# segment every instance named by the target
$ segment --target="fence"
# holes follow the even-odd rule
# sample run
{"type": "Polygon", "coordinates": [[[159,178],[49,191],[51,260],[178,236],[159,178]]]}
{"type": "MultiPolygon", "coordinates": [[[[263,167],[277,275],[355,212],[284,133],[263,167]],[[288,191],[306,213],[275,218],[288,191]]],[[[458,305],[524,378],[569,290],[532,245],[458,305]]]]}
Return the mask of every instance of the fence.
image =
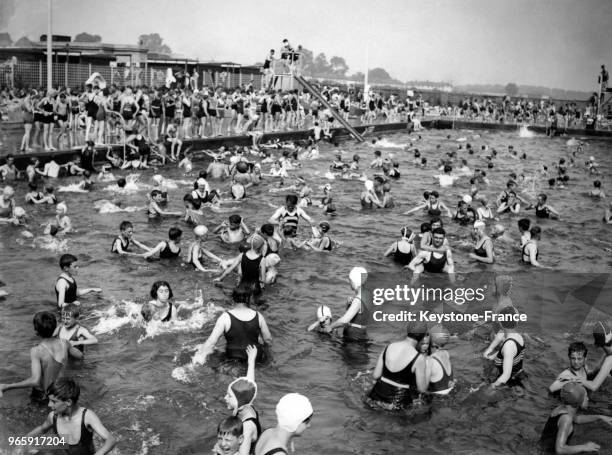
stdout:
{"type": "MultiPolygon", "coordinates": [[[[165,85],[166,81],[167,70],[175,68],[179,65],[167,64],[146,64],[140,67],[112,67],[108,65],[86,64],[80,64],[64,62],[52,65],[52,83],[54,87],[66,86],[73,88],[81,88],[90,75],[95,72],[100,73],[108,83],[115,83],[118,87],[143,85],[156,87],[165,85]]],[[[219,65],[198,65],[191,70],[192,74],[198,68],[197,88],[208,86],[224,87],[230,89],[252,82],[254,88],[258,90],[262,87],[263,75],[251,68],[243,69],[239,67],[229,68],[219,65]]],[[[0,85],[13,86],[19,88],[46,87],[47,70],[46,63],[42,61],[19,61],[11,68],[5,68],[1,74],[0,85]]]]}

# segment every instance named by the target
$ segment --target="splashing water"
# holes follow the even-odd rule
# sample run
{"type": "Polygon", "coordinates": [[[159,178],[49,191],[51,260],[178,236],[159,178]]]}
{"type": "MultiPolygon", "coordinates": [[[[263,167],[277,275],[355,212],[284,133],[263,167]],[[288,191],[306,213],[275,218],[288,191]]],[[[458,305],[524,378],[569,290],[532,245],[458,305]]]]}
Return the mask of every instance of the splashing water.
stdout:
{"type": "Polygon", "coordinates": [[[85,193],[90,192],[82,188],[81,183],[73,183],[67,185],[58,187],[57,191],[60,192],[68,192],[85,193]]]}
{"type": "Polygon", "coordinates": [[[146,207],[142,207],[130,206],[122,208],[108,200],[100,200],[94,202],[94,206],[98,211],[98,212],[102,214],[106,213],[129,212],[133,212],[146,209],[146,207]]]}
{"type": "Polygon", "coordinates": [[[530,131],[526,125],[524,125],[520,127],[519,133],[519,137],[524,138],[533,138],[535,135],[535,133],[531,131],[530,131]]]}
{"type": "Polygon", "coordinates": [[[131,194],[136,193],[142,190],[147,190],[152,188],[152,186],[142,183],[138,183],[140,176],[139,174],[130,174],[126,176],[126,183],[125,187],[121,188],[116,184],[107,186],[103,189],[106,191],[110,191],[115,192],[121,194],[131,194]]]}

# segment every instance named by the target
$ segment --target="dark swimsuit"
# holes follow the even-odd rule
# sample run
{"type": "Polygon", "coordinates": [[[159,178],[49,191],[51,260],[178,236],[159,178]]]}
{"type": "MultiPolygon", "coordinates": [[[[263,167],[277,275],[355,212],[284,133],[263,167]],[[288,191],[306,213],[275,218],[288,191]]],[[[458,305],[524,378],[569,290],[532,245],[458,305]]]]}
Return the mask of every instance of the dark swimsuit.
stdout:
{"type": "Polygon", "coordinates": [[[66,278],[64,276],[60,276],[56,282],[55,290],[56,296],[56,300],[59,296],[59,292],[57,290],[57,284],[62,278],[69,286],[65,289],[64,302],[67,304],[75,302],[77,299],[77,286],[76,282],[73,277],[71,282],[66,278]]]}
{"type": "MultiPolygon", "coordinates": [[[[364,300],[360,299],[360,310],[344,328],[343,336],[345,340],[354,341],[364,341],[368,339],[367,334],[367,324],[370,318],[371,308],[364,300]]],[[[358,297],[352,297],[348,299],[347,306],[348,308],[352,303],[353,299],[358,297]]]]}
{"type": "MultiPolygon", "coordinates": [[[[78,443],[74,445],[70,444],[67,449],[63,452],[68,455],[94,455],[96,452],[93,442],[93,431],[90,431],[85,423],[85,415],[88,409],[84,409],[82,414],[81,425],[81,435],[78,443]]],[[[59,437],[60,435],[57,429],[57,415],[53,414],[53,430],[59,437]]]]}
{"type": "Polygon", "coordinates": [[[241,419],[243,424],[247,422],[251,421],[255,424],[256,428],[256,436],[255,441],[251,441],[251,445],[249,453],[254,455],[255,447],[256,443],[260,436],[262,432],[261,425],[259,420],[259,416],[257,410],[251,405],[246,405],[240,410],[238,415],[241,419]]]}
{"type": "Polygon", "coordinates": [[[412,261],[413,257],[412,251],[407,252],[409,253],[402,252],[399,248],[399,242],[400,241],[396,242],[396,248],[394,254],[393,252],[393,257],[394,261],[401,265],[407,265],[412,261]]]}
{"type": "Polygon", "coordinates": [[[539,207],[541,206],[536,205],[535,208],[535,214],[537,218],[549,218],[550,216],[550,211],[546,205],[539,207]]]}
{"type": "MultiPolygon", "coordinates": [[[[526,252],[526,248],[528,244],[533,243],[530,239],[528,242],[526,242],[522,249],[522,262],[527,263],[531,263],[530,259],[530,255],[526,252]],[[525,257],[527,257],[527,260],[525,260],[525,257]]],[[[536,250],[536,260],[538,260],[539,254],[539,250],[536,250]]]]}
{"type": "Polygon", "coordinates": [[[387,346],[383,353],[383,369],[381,378],[378,379],[368,397],[374,401],[391,404],[394,409],[399,409],[411,405],[413,401],[418,395],[416,384],[416,375],[411,371],[416,360],[421,355],[417,352],[410,362],[402,370],[395,372],[391,372],[386,365],[386,358],[387,346]],[[384,378],[394,382],[396,385],[385,382],[384,378]]]}
{"type": "Polygon", "coordinates": [[[447,255],[446,250],[441,258],[437,258],[434,256],[434,252],[431,252],[430,258],[428,262],[423,264],[425,271],[432,273],[442,273],[447,261],[447,255]]]}
{"type": "Polygon", "coordinates": [[[180,248],[176,252],[171,249],[170,246],[169,242],[164,242],[165,244],[164,248],[160,251],[159,256],[162,259],[173,259],[179,257],[181,249],[180,248]]]}
{"type": "MultiPolygon", "coordinates": [[[[567,414],[567,412],[562,412],[554,416],[549,416],[541,435],[539,442],[541,453],[546,454],[556,454],[556,441],[559,428],[559,420],[561,416],[567,414]]],[[[566,444],[570,444],[570,440],[573,434],[573,429],[567,438],[566,444]]]]}
{"type": "Polygon", "coordinates": [[[248,345],[260,346],[259,341],[259,336],[261,332],[259,321],[259,313],[256,313],[254,317],[248,321],[242,321],[228,311],[227,313],[230,317],[230,328],[225,332],[226,344],[226,356],[232,359],[247,360],[246,349],[248,345]]]}
{"type": "Polygon", "coordinates": [[[259,256],[255,259],[250,259],[244,252],[241,259],[241,266],[242,276],[240,285],[244,285],[255,295],[261,294],[260,277],[260,264],[263,257],[259,256]]]}
{"type": "Polygon", "coordinates": [[[508,380],[506,384],[511,386],[514,385],[520,385],[520,381],[523,371],[524,345],[520,345],[518,341],[512,338],[507,338],[502,344],[499,350],[495,359],[494,358],[494,363],[498,370],[500,375],[503,373],[503,361],[504,359],[502,353],[505,343],[512,341],[516,344],[517,350],[517,354],[513,359],[513,363],[511,375],[510,379],[508,380]]]}
{"type": "Polygon", "coordinates": [[[129,251],[130,240],[129,239],[125,239],[125,244],[123,238],[119,236],[115,238],[111,247],[111,252],[114,253],[118,253],[117,244],[118,240],[119,241],[121,245],[122,251],[129,251]]]}
{"type": "Polygon", "coordinates": [[[480,257],[486,258],[487,256],[485,245],[487,241],[486,239],[481,245],[479,248],[475,248],[473,253],[480,257]]]}
{"type": "Polygon", "coordinates": [[[443,374],[442,378],[438,381],[434,382],[430,382],[428,389],[429,392],[440,392],[445,391],[451,388],[453,379],[452,367],[450,373],[447,373],[441,361],[435,356],[430,356],[439,363],[440,367],[442,368],[443,374]]]}

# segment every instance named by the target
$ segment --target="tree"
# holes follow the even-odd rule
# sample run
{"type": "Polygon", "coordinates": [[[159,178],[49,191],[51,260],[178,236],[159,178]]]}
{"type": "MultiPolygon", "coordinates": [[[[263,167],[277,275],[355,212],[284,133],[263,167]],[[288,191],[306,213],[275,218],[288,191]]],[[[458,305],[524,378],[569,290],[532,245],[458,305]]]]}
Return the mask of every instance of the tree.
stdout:
{"type": "Polygon", "coordinates": [[[363,82],[365,79],[365,74],[362,72],[357,72],[355,73],[349,77],[349,79],[360,82],[363,82]]]}
{"type": "Polygon", "coordinates": [[[349,68],[343,57],[333,56],[330,60],[331,70],[334,76],[341,78],[345,78],[349,68]]]}
{"type": "Polygon", "coordinates": [[[513,97],[517,96],[519,92],[519,89],[516,83],[508,83],[505,87],[505,92],[507,96],[513,97]]]}
{"type": "Polygon", "coordinates": [[[302,48],[300,57],[301,63],[302,73],[309,76],[313,76],[313,71],[314,61],[313,52],[305,48],[302,48]]]}
{"type": "Polygon", "coordinates": [[[313,67],[312,71],[313,75],[327,75],[330,73],[331,67],[327,60],[325,53],[321,53],[316,56],[313,63],[313,67]]]}
{"type": "Polygon", "coordinates": [[[392,82],[393,78],[389,74],[387,71],[382,68],[375,68],[368,71],[368,78],[369,82],[392,82]]]}
{"type": "Polygon", "coordinates": [[[163,43],[163,40],[158,33],[150,34],[140,35],[138,39],[138,45],[147,48],[150,52],[157,53],[165,55],[170,55],[172,52],[169,46],[163,43]]]}
{"type": "Polygon", "coordinates": [[[97,43],[102,41],[102,39],[100,35],[92,35],[88,33],[84,32],[75,36],[74,41],[74,42],[91,43],[97,43]]]}

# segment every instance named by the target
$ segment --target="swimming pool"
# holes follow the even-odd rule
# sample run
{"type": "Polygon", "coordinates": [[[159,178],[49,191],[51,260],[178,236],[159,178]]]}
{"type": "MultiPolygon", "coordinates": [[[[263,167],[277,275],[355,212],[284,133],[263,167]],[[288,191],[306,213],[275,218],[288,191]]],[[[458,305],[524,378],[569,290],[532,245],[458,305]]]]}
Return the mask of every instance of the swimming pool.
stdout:
{"type": "MultiPolygon", "coordinates": [[[[400,206],[392,210],[362,211],[359,202],[361,181],[332,181],[339,214],[331,219],[331,238],[342,243],[331,255],[286,251],[280,264],[278,282],[265,292],[269,308],[263,312],[273,335],[273,361],[256,371],[259,393],[255,403],[264,427],[275,425],[274,405],[285,392],[299,392],[311,398],[315,412],[311,427],[296,442],[297,453],[381,454],[398,452],[412,454],[530,453],[555,402],[544,389],[566,365],[567,343],[575,337],[568,329],[536,334],[526,353],[527,389],[502,391],[491,401],[468,391],[480,383],[484,364],[480,355],[488,341],[478,338],[454,340],[448,345],[458,386],[456,394],[416,414],[388,414],[366,408],[360,399],[372,385],[362,372],[373,367],[386,342],[404,337],[401,325],[372,327],[369,345],[350,345],[305,331],[321,302],[330,305],[335,316],[342,314],[350,291],[346,276],[353,265],[363,265],[371,272],[385,272],[398,282],[406,282],[407,274],[382,257],[384,250],[399,237],[399,229],[406,224],[415,231],[427,217],[421,213],[405,216],[400,213],[420,203],[423,191],[436,188],[449,207],[454,208],[460,196],[469,192],[469,178],[449,189],[440,189],[431,177],[439,156],[457,148],[457,138],[464,137],[480,152],[481,144],[504,151],[509,144],[528,155],[527,162],[499,158],[487,173],[493,183],[483,190],[492,203],[512,171],[531,173],[541,159],[549,165],[570,154],[563,138],[518,138],[518,133],[429,130],[415,144],[429,161],[429,169],[413,168],[412,153],[387,148],[400,162],[401,178],[391,189],[400,206]]],[[[102,286],[102,296],[83,298],[85,326],[98,329],[99,346],[87,348],[85,361],[72,363],[68,372],[82,383],[81,403],[95,410],[110,431],[121,439],[114,453],[185,454],[210,453],[218,421],[227,415],[223,396],[236,371],[214,359],[197,369],[190,383],[177,382],[171,375],[174,368],[188,361],[196,345],[206,340],[218,313],[205,311],[172,332],[149,335],[110,312],[113,306],[124,308],[123,300],[145,302],[152,282],[162,278],[171,283],[176,299],[193,299],[197,287],[203,290],[205,300],[226,308],[230,301],[222,289],[212,286],[212,275],[197,273],[182,263],[149,262],[111,255],[110,246],[122,220],[132,220],[136,238],[150,245],[165,238],[175,219],[150,224],[144,212],[97,214],[91,201],[110,197],[101,182],[91,194],[59,193],[66,201],[77,233],[69,235],[68,251],[80,257],[79,286],[102,286]]],[[[495,242],[496,265],[486,267],[475,265],[458,244],[469,239],[470,229],[446,222],[458,272],[524,272],[516,275],[512,297],[521,305],[529,305],[535,282],[553,290],[567,284],[568,275],[559,272],[610,273],[612,261],[609,226],[601,224],[604,205],[585,197],[594,180],[579,166],[592,154],[601,165],[602,176],[609,176],[612,165],[606,141],[587,140],[567,188],[547,191],[549,203],[562,213],[562,221],[541,220],[540,261],[555,268],[554,273],[530,275],[519,264],[516,243],[495,242]]],[[[4,301],[0,330],[0,376],[5,383],[24,378],[29,374],[28,349],[36,343],[31,321],[34,312],[52,308],[59,253],[34,248],[14,227],[0,227],[1,277],[12,295],[4,301]]],[[[28,403],[26,390],[7,392],[0,402],[0,448],[8,435],[23,435],[41,422],[47,411],[28,403]]],[[[267,183],[249,191],[250,199],[233,205],[250,227],[261,226],[275,210],[267,204],[282,205],[285,193],[269,193],[267,183]]],[[[304,175],[319,196],[330,159],[329,146],[322,146],[322,159],[306,163],[297,174],[304,175]]],[[[612,439],[603,427],[575,428],[575,441],[592,439],[610,448],[612,439]]],[[[345,161],[358,152],[366,166],[375,149],[368,144],[343,143],[345,161]]],[[[40,223],[54,216],[52,208],[28,208],[32,215],[31,228],[37,235],[40,223]]],[[[190,184],[186,182],[170,192],[170,209],[179,209],[190,184]]],[[[160,171],[169,179],[192,181],[205,163],[198,163],[193,175],[187,177],[170,168],[160,171]]],[[[128,206],[144,206],[146,188],[122,197],[128,206]]],[[[596,395],[594,409],[608,409],[612,395],[605,387],[596,395]]],[[[231,214],[207,212],[206,224],[211,229],[231,214]]],[[[501,221],[517,242],[516,219],[504,215],[501,221]]],[[[550,324],[564,325],[572,316],[562,312],[550,315],[550,324]]],[[[230,254],[218,241],[210,240],[211,250],[227,258],[230,254]]],[[[194,235],[182,221],[184,253],[194,235]]],[[[404,144],[409,140],[405,132],[386,136],[392,142],[404,144]]],[[[484,159],[468,158],[469,168],[483,167],[484,159]]],[[[319,222],[324,217],[313,207],[305,210],[319,222]]],[[[153,170],[144,172],[139,180],[149,185],[153,170]]],[[[17,200],[21,201],[27,186],[17,184],[17,200]]],[[[603,179],[604,189],[612,183],[603,179]]],[[[590,344],[591,337],[579,336],[590,344]]]]}

